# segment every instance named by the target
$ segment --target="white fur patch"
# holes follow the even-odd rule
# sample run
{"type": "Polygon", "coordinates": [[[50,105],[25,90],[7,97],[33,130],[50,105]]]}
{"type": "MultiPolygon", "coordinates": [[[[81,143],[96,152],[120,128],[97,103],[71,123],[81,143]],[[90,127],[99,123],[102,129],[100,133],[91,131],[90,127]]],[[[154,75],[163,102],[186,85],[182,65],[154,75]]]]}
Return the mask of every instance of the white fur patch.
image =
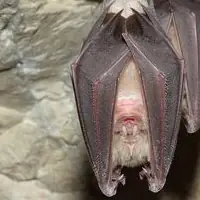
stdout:
{"type": "Polygon", "coordinates": [[[126,18],[133,14],[133,11],[130,9],[132,8],[136,10],[137,12],[142,13],[144,12],[141,5],[148,6],[147,0],[114,0],[110,7],[108,12],[116,13],[122,10],[123,8],[123,11],[121,15],[126,18]]]}
{"type": "Polygon", "coordinates": [[[137,141],[133,144],[134,146],[135,147],[131,149],[124,141],[122,137],[120,135],[114,134],[113,139],[113,144],[112,146],[113,150],[112,155],[113,165],[114,167],[118,165],[123,166],[131,167],[135,167],[140,165],[143,164],[149,160],[149,145],[148,138],[147,134],[138,134],[137,137],[137,141]]]}

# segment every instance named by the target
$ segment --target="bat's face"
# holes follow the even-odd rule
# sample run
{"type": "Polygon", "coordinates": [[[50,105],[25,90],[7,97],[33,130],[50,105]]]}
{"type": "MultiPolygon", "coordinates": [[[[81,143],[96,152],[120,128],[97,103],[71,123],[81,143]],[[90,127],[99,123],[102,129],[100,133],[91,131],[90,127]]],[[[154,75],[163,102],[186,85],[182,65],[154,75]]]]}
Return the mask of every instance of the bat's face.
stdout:
{"type": "Polygon", "coordinates": [[[124,69],[121,73],[118,82],[117,93],[114,112],[113,128],[112,151],[113,169],[123,166],[132,167],[137,166],[143,164],[149,160],[149,152],[148,129],[146,112],[146,108],[143,100],[141,87],[142,87],[140,74],[138,69],[133,59],[131,59],[127,64],[124,69]]]}

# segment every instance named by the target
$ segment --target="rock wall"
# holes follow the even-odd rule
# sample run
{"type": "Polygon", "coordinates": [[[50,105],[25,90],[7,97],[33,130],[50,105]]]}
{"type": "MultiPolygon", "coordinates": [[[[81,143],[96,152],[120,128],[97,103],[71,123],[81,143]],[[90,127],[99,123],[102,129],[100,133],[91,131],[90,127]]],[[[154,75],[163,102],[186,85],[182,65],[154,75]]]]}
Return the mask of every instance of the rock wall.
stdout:
{"type": "Polygon", "coordinates": [[[87,165],[87,157],[81,134],[76,111],[69,74],[69,66],[77,53],[84,38],[88,32],[94,19],[90,17],[98,4],[81,0],[23,0],[19,1],[15,0],[0,0],[0,7],[0,118],[0,200],[62,200],[81,199],[84,195],[85,188],[86,170],[82,167],[87,165]]]}
{"type": "MultiPolygon", "coordinates": [[[[67,200],[108,199],[100,193],[91,172],[77,117],[69,74],[69,67],[77,54],[84,39],[95,20],[99,6],[97,2],[82,0],[0,0],[0,7],[0,120],[0,200],[67,200]]],[[[124,170],[128,175],[127,186],[119,189],[118,196],[109,199],[137,199],[168,200],[185,199],[199,200],[199,189],[198,160],[200,133],[187,138],[183,128],[176,156],[169,176],[169,180],[164,190],[159,195],[148,192],[146,184],[138,179],[138,171],[124,170]]]]}

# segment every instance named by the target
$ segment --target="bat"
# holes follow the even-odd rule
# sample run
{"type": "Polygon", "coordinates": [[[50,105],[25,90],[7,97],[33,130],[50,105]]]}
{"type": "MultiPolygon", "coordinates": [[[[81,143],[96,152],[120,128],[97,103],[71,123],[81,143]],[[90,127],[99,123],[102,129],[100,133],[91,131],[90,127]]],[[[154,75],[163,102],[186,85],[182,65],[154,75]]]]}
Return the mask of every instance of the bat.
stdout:
{"type": "Polygon", "coordinates": [[[189,134],[196,132],[200,126],[200,89],[199,74],[200,24],[198,20],[200,16],[200,2],[193,0],[112,0],[104,1],[105,9],[93,27],[83,45],[78,57],[72,66],[71,75],[79,118],[91,165],[98,182],[99,187],[103,194],[110,197],[116,194],[118,185],[125,184],[125,176],[120,172],[124,166],[130,167],[141,166],[140,178],[147,180],[150,192],[158,192],[163,188],[174,156],[181,118],[184,122],[189,134]]]}

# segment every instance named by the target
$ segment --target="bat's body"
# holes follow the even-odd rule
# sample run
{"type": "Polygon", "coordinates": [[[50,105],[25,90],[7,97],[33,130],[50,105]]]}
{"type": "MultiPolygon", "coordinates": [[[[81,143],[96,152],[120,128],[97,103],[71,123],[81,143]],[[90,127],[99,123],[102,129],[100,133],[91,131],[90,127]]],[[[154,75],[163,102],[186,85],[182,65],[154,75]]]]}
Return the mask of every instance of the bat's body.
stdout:
{"type": "Polygon", "coordinates": [[[113,157],[112,155],[113,162],[113,166],[124,166],[133,167],[142,164],[146,163],[149,159],[149,149],[147,125],[147,117],[145,111],[146,109],[144,105],[141,90],[141,79],[137,68],[133,60],[131,60],[122,72],[119,78],[118,88],[116,98],[114,113],[114,117],[113,124],[114,122],[113,137],[113,142],[112,146],[113,150],[113,157]]]}
{"type": "Polygon", "coordinates": [[[132,167],[142,166],[141,178],[146,177],[151,191],[158,192],[164,185],[174,154],[181,117],[183,115],[188,132],[192,133],[198,130],[200,126],[199,113],[200,90],[199,79],[199,56],[198,56],[200,25],[197,24],[197,16],[200,20],[200,3],[189,0],[158,0],[154,2],[146,0],[107,0],[106,9],[94,26],[83,46],[80,54],[72,69],[72,77],[79,115],[83,133],[92,166],[101,190],[106,196],[114,196],[119,183],[125,184],[125,178],[121,171],[122,166],[132,167]]]}

